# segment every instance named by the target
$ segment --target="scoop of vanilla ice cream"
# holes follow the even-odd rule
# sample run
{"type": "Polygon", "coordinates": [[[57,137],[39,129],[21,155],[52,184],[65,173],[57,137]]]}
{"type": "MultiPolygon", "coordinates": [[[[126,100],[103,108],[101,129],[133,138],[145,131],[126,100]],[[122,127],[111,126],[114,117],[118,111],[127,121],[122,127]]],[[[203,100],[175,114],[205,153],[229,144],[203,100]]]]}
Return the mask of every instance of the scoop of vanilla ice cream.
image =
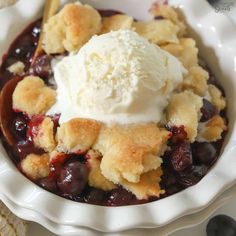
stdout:
{"type": "Polygon", "coordinates": [[[168,98],[173,91],[182,81],[185,70],[180,62],[176,58],[160,48],[156,45],[150,43],[136,33],[130,30],[120,30],[97,36],[92,37],[88,43],[83,46],[77,54],[70,55],[62,59],[54,68],[54,74],[57,87],[57,103],[51,111],[61,113],[60,124],[76,117],[95,119],[107,123],[115,122],[123,124],[154,121],[155,122],[160,121],[163,111],[167,104],[168,98]]]}

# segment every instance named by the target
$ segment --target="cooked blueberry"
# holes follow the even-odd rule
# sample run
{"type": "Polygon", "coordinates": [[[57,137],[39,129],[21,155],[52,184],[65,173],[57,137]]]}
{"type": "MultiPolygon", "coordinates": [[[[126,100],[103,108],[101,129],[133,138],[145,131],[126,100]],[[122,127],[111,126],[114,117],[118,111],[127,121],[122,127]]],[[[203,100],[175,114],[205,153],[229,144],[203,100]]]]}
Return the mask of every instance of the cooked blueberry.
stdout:
{"type": "Polygon", "coordinates": [[[192,165],[192,153],[190,145],[188,142],[183,142],[179,144],[173,149],[173,150],[171,154],[171,162],[172,166],[175,171],[182,171],[188,167],[192,165]]]}
{"type": "Polygon", "coordinates": [[[38,21],[35,25],[32,31],[32,35],[37,38],[39,37],[41,29],[41,21],[38,21]]]}
{"type": "Polygon", "coordinates": [[[184,126],[168,126],[166,127],[172,134],[171,140],[173,144],[174,143],[182,142],[187,139],[187,133],[184,128],[184,126]]]}
{"type": "Polygon", "coordinates": [[[181,185],[186,188],[187,187],[189,187],[197,183],[200,179],[201,178],[197,176],[190,170],[191,171],[187,171],[179,172],[177,177],[176,178],[177,182],[181,185]]]}
{"type": "Polygon", "coordinates": [[[75,154],[68,154],[68,157],[66,161],[67,164],[78,161],[83,164],[87,163],[86,162],[85,156],[82,154],[77,154],[73,153],[75,154]]]}
{"type": "Polygon", "coordinates": [[[100,189],[93,188],[92,187],[86,195],[84,199],[86,203],[95,204],[99,205],[103,202],[106,195],[106,192],[100,189]]]}
{"type": "Polygon", "coordinates": [[[23,116],[19,116],[15,118],[14,121],[14,127],[17,134],[18,135],[21,137],[25,137],[26,135],[27,125],[27,121],[23,116]]]}
{"type": "Polygon", "coordinates": [[[164,173],[161,179],[161,183],[164,185],[163,188],[171,186],[176,184],[176,179],[173,172],[169,171],[164,169],[164,173]]]}
{"type": "Polygon", "coordinates": [[[196,166],[192,166],[191,170],[195,176],[202,178],[204,176],[205,176],[208,170],[208,167],[205,165],[194,165],[196,166]]]}
{"type": "Polygon", "coordinates": [[[110,10],[99,10],[100,15],[103,17],[110,17],[117,14],[122,14],[118,11],[110,10]]]}
{"type": "Polygon", "coordinates": [[[61,171],[58,179],[57,182],[59,188],[62,193],[71,195],[73,196],[78,195],[82,192],[86,185],[88,180],[88,169],[85,164],[80,163],[79,161],[69,163],[65,164],[65,165],[61,171]]]}
{"type": "Polygon", "coordinates": [[[8,68],[9,67],[18,61],[17,59],[13,57],[8,57],[10,58],[7,58],[3,65],[4,65],[4,67],[8,68]]]}
{"type": "Polygon", "coordinates": [[[213,162],[215,160],[217,152],[215,148],[211,143],[206,143],[208,142],[200,143],[196,142],[192,144],[192,147],[193,157],[195,161],[205,164],[209,164],[213,162]]]}
{"type": "Polygon", "coordinates": [[[69,194],[63,194],[59,195],[62,196],[64,198],[70,199],[70,200],[78,202],[84,202],[84,197],[81,195],[77,195],[73,196],[69,194]]]}
{"type": "Polygon", "coordinates": [[[32,56],[35,46],[31,39],[31,37],[27,36],[25,36],[19,43],[17,48],[15,48],[15,51],[13,53],[14,56],[19,59],[24,59],[22,60],[28,59],[32,56]]]}
{"type": "Polygon", "coordinates": [[[54,179],[46,178],[42,178],[44,179],[40,179],[38,182],[39,185],[43,188],[51,192],[54,192],[54,194],[57,190],[57,184],[55,180],[54,179]]]}
{"type": "Polygon", "coordinates": [[[209,84],[217,85],[218,84],[215,76],[208,70],[210,73],[209,74],[209,78],[207,82],[209,84]]]}
{"type": "Polygon", "coordinates": [[[33,141],[34,139],[38,134],[40,125],[43,121],[45,117],[44,115],[36,115],[32,117],[28,124],[27,131],[27,136],[29,139],[29,140],[33,141]]]}
{"type": "Polygon", "coordinates": [[[176,179],[178,183],[184,187],[189,187],[196,184],[196,183],[200,181],[203,176],[207,173],[208,169],[205,165],[201,165],[203,166],[192,166],[189,168],[181,172],[178,172],[177,176],[176,174],[176,179]]]}
{"type": "Polygon", "coordinates": [[[22,140],[18,142],[16,146],[16,151],[17,153],[21,159],[25,158],[28,154],[33,153],[37,153],[38,150],[35,147],[33,143],[34,142],[32,142],[28,140],[22,140]]]}
{"type": "Polygon", "coordinates": [[[108,200],[108,205],[112,206],[116,206],[129,205],[135,197],[133,194],[122,188],[119,188],[112,190],[108,200]]]}
{"type": "Polygon", "coordinates": [[[209,120],[216,114],[217,114],[217,110],[215,106],[212,105],[212,103],[205,99],[203,99],[203,107],[201,109],[202,116],[200,122],[205,122],[209,120]]]}
{"type": "Polygon", "coordinates": [[[186,188],[187,187],[189,187],[195,185],[198,181],[199,183],[200,177],[197,176],[190,172],[183,172],[182,174],[181,172],[177,178],[177,182],[181,185],[186,188]]]}
{"type": "Polygon", "coordinates": [[[236,223],[234,219],[228,216],[224,215],[219,215],[214,217],[208,222],[206,232],[207,232],[207,236],[236,236],[236,223]]]}
{"type": "Polygon", "coordinates": [[[43,56],[39,56],[35,61],[33,65],[33,72],[37,75],[42,78],[47,79],[52,75],[51,63],[52,57],[49,55],[41,55],[43,56]]]}
{"type": "Polygon", "coordinates": [[[155,16],[155,18],[153,19],[158,20],[162,20],[166,19],[162,16],[155,16]]]}
{"type": "Polygon", "coordinates": [[[171,186],[167,188],[166,189],[165,191],[167,195],[168,196],[178,192],[179,191],[179,187],[177,186],[173,186],[175,185],[171,186]]]}

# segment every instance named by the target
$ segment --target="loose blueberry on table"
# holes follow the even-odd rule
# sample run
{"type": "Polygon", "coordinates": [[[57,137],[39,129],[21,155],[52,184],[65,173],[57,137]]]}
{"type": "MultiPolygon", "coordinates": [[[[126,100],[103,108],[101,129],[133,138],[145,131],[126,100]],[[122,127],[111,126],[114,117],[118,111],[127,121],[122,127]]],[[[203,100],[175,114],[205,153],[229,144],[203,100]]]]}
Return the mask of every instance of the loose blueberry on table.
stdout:
{"type": "MultiPolygon", "coordinates": [[[[190,124],[184,121],[182,125],[171,122],[166,122],[159,127],[153,126],[153,130],[161,135],[165,133],[166,142],[162,140],[164,153],[161,157],[162,162],[161,166],[150,168],[147,172],[143,171],[143,175],[155,173],[155,191],[160,185],[159,194],[139,196],[142,187],[137,187],[138,181],[143,181],[147,184],[141,174],[137,179],[130,182],[124,176],[118,181],[107,181],[100,171],[99,165],[104,157],[91,146],[87,148],[66,152],[61,151],[61,147],[57,149],[55,142],[60,142],[60,135],[57,130],[63,126],[59,124],[60,114],[48,115],[43,112],[33,115],[12,106],[12,97],[7,103],[6,99],[2,101],[2,110],[1,119],[3,134],[1,140],[9,155],[23,173],[31,180],[46,190],[63,197],[74,201],[107,206],[118,206],[147,203],[169,196],[197,183],[204,177],[220,156],[226,131],[225,102],[222,89],[217,84],[215,77],[207,67],[203,69],[196,63],[190,66],[188,60],[186,63],[182,62],[189,72],[184,81],[181,90],[169,104],[178,107],[175,103],[188,95],[199,101],[202,101],[199,111],[196,111],[197,133],[193,139],[190,124]],[[50,139],[41,131],[42,127],[51,127],[50,139]],[[104,187],[100,189],[93,178],[102,179],[104,187]],[[8,110],[7,121],[3,119],[6,106],[8,110]],[[211,78],[195,82],[201,77],[208,77],[208,72],[211,78]],[[48,139],[48,143],[42,145],[43,137],[48,139]],[[37,169],[36,173],[32,173],[31,166],[37,169]],[[96,156],[92,163],[91,153],[96,156]],[[46,164],[48,169],[42,170],[46,164]],[[53,140],[57,134],[58,140],[53,140]],[[10,111],[8,103],[11,105],[10,111]],[[205,90],[199,84],[203,86],[205,90]]],[[[49,48],[46,47],[46,52],[40,55],[32,65],[32,58],[39,38],[41,19],[29,25],[26,30],[17,37],[10,47],[8,53],[4,55],[0,69],[0,85],[2,89],[6,88],[6,84],[13,80],[16,72],[13,66],[19,62],[23,63],[24,67],[19,76],[23,82],[26,77],[35,76],[40,77],[43,82],[42,91],[47,91],[47,97],[54,93],[52,79],[54,77],[52,63],[68,55],[70,46],[68,40],[66,46],[58,52],[48,53],[49,48]]],[[[185,44],[193,45],[191,39],[185,35],[183,24],[177,17],[175,23],[167,13],[170,11],[177,16],[173,9],[168,6],[168,5],[152,7],[153,20],[149,22],[142,22],[115,11],[100,11],[100,15],[85,7],[89,15],[92,11],[93,17],[103,17],[103,24],[102,32],[127,28],[133,25],[141,36],[146,37],[153,43],[157,44],[177,57],[184,58],[186,54],[179,52],[175,55],[174,44],[178,42],[178,46],[182,51],[185,44]],[[151,33],[147,35],[141,34],[148,30],[150,25],[157,25],[157,27],[170,27],[170,29],[175,30],[176,42],[172,42],[165,39],[157,39],[151,33]],[[142,31],[143,27],[146,31],[142,31]]],[[[223,234],[213,234],[215,221],[210,221],[207,231],[210,236],[223,234]]],[[[91,133],[101,128],[91,123],[91,133]]],[[[185,53],[193,53],[198,50],[193,46],[185,53]]],[[[123,135],[126,131],[118,129],[114,131],[123,135]]],[[[174,110],[166,108],[170,117],[174,110]]],[[[81,5],[74,6],[70,5],[71,10],[81,5]]],[[[36,84],[40,84],[39,80],[34,78],[36,84]]],[[[130,138],[139,140],[139,136],[130,138]]],[[[231,222],[232,229],[236,224],[231,222]]],[[[156,163],[159,157],[152,161],[156,163]]],[[[180,118],[182,108],[179,109],[180,118]]],[[[224,222],[223,218],[217,221],[224,222]]],[[[150,131],[149,136],[154,135],[150,131]]]]}
{"type": "Polygon", "coordinates": [[[206,232],[207,232],[207,236],[235,236],[236,234],[236,223],[234,219],[226,215],[218,215],[210,219],[210,220],[207,225],[206,232]]]}

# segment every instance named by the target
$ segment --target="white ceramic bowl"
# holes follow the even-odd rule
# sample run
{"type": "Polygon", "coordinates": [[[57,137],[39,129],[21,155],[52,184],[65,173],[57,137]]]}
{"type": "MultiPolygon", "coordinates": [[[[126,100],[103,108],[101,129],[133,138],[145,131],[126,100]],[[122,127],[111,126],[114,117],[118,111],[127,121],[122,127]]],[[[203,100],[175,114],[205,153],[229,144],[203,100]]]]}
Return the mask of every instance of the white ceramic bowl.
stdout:
{"type": "MultiPolygon", "coordinates": [[[[117,232],[123,230],[135,228],[152,228],[162,226],[172,221],[185,215],[199,211],[207,206],[221,193],[235,183],[236,177],[236,160],[235,156],[236,146],[236,131],[235,127],[236,105],[236,49],[234,48],[236,44],[236,30],[234,26],[226,17],[219,13],[215,13],[205,0],[174,0],[169,3],[178,5],[191,28],[191,34],[197,40],[200,53],[207,61],[226,91],[228,103],[229,131],[225,143],[224,149],[220,158],[216,164],[206,176],[196,185],[176,194],[161,200],[143,205],[119,207],[108,207],[96,206],[74,202],[64,199],[45,191],[32,183],[19,172],[7,156],[2,146],[0,144],[0,197],[15,213],[26,219],[35,221],[44,225],[54,232],[66,235],[84,235],[87,228],[94,229],[105,232],[117,232]]],[[[39,17],[41,13],[44,0],[20,0],[15,6],[0,10],[0,57],[6,52],[10,44],[23,29],[31,22],[39,17]]],[[[101,9],[113,9],[125,12],[139,19],[146,19],[149,17],[148,10],[155,0],[85,0],[83,1],[101,9]]]]}

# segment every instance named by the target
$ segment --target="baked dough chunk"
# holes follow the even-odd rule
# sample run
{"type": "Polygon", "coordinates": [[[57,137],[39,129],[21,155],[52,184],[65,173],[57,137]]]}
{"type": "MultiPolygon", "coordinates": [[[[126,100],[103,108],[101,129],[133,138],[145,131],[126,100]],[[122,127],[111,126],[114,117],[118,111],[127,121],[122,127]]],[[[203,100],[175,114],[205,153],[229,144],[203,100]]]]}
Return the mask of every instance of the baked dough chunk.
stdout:
{"type": "Polygon", "coordinates": [[[199,126],[199,132],[197,137],[197,141],[200,142],[214,142],[222,138],[221,136],[222,132],[226,130],[227,128],[227,127],[224,120],[221,116],[217,115],[216,115],[208,121],[203,123],[200,123],[199,126]]]}
{"type": "Polygon", "coordinates": [[[138,199],[148,199],[148,198],[153,196],[158,197],[165,192],[160,188],[160,184],[161,178],[163,172],[162,172],[161,168],[158,168],[158,169],[150,171],[141,175],[140,181],[137,183],[132,183],[125,180],[122,181],[122,186],[133,193],[138,199]]]}
{"type": "Polygon", "coordinates": [[[151,8],[150,10],[151,14],[155,17],[160,17],[160,16],[166,19],[170,20],[180,28],[180,30],[178,34],[180,36],[182,36],[186,34],[186,26],[179,18],[177,14],[177,13],[174,8],[168,5],[164,4],[162,4],[154,3],[151,8]]]}
{"type": "Polygon", "coordinates": [[[141,174],[159,168],[162,161],[158,156],[163,150],[167,141],[170,136],[170,132],[158,128],[156,124],[152,123],[148,123],[150,124],[123,126],[119,126],[103,127],[100,133],[94,148],[95,150],[99,150],[103,156],[101,163],[101,170],[103,175],[114,183],[119,185],[124,179],[130,182],[136,183],[140,181],[141,174]]]}
{"type": "Polygon", "coordinates": [[[192,90],[192,91],[200,96],[205,96],[208,88],[207,81],[209,78],[209,73],[199,66],[194,66],[189,69],[189,72],[185,78],[184,76],[183,85],[183,89],[187,89],[192,90]]]}
{"type": "Polygon", "coordinates": [[[122,14],[117,14],[110,17],[104,17],[102,20],[102,27],[101,34],[107,33],[111,31],[116,31],[122,29],[131,29],[132,27],[133,22],[133,18],[130,16],[122,14]]]}
{"type": "Polygon", "coordinates": [[[100,123],[94,120],[83,119],[79,118],[76,118],[62,124],[58,129],[57,132],[57,136],[58,144],[57,149],[59,152],[70,153],[82,153],[89,149],[93,145],[97,138],[101,125],[100,123]]]}
{"type": "Polygon", "coordinates": [[[94,146],[102,153],[110,148],[110,142],[113,143],[117,139],[122,137],[125,139],[131,140],[134,143],[141,146],[147,146],[152,154],[158,155],[162,153],[164,145],[170,137],[170,132],[164,129],[160,129],[155,123],[147,123],[149,124],[144,124],[121,126],[117,125],[111,126],[104,126],[101,130],[97,141],[94,146]],[[117,138],[116,136],[117,133],[117,138]]]}
{"type": "Polygon", "coordinates": [[[58,14],[50,18],[46,24],[44,30],[45,32],[43,42],[43,48],[47,54],[60,53],[67,51],[71,52],[79,49],[84,44],[94,35],[100,32],[101,28],[101,17],[95,9],[88,5],[83,5],[79,3],[72,3],[66,5],[58,14]]]}
{"type": "Polygon", "coordinates": [[[134,22],[133,25],[135,31],[142,36],[147,39],[151,42],[159,45],[169,43],[178,43],[179,41],[177,37],[177,33],[179,32],[179,28],[178,26],[173,24],[170,20],[163,20],[159,21],[153,20],[152,21],[148,21],[146,22],[142,21],[134,22]]]}
{"type": "Polygon", "coordinates": [[[179,44],[168,44],[162,47],[162,48],[170,53],[179,59],[183,64],[186,69],[190,69],[191,67],[199,65],[198,64],[198,50],[196,46],[196,42],[191,38],[180,38],[179,40],[179,44]]]}
{"type": "Polygon", "coordinates": [[[50,171],[49,166],[49,155],[47,154],[40,155],[34,154],[30,154],[26,156],[26,158],[22,160],[21,165],[22,171],[31,179],[35,180],[46,177],[48,176],[50,171]]]}
{"type": "Polygon", "coordinates": [[[14,75],[22,75],[24,74],[25,66],[23,62],[19,61],[16,62],[7,68],[7,70],[13,74],[14,75]]]}
{"type": "Polygon", "coordinates": [[[197,135],[198,122],[200,115],[200,109],[203,105],[203,103],[202,98],[195,94],[190,91],[184,91],[184,92],[177,94],[173,95],[167,108],[166,115],[167,121],[170,125],[175,126],[179,126],[183,125],[185,128],[186,133],[187,131],[187,136],[190,141],[190,142],[194,142],[197,135]]]}
{"type": "Polygon", "coordinates": [[[90,170],[88,178],[88,182],[91,187],[99,188],[105,191],[108,191],[113,189],[116,188],[116,185],[112,182],[107,179],[102,175],[100,166],[102,157],[100,153],[91,149],[91,150],[88,151],[87,155],[86,155],[90,170]]]}
{"type": "Polygon", "coordinates": [[[55,103],[56,99],[56,91],[46,86],[44,82],[41,78],[34,76],[28,76],[18,83],[13,93],[13,109],[15,109],[24,112],[30,116],[39,114],[43,114],[55,103]]]}
{"type": "Polygon", "coordinates": [[[210,100],[211,102],[218,110],[219,111],[223,110],[226,106],[226,101],[222,94],[222,93],[217,87],[213,85],[209,85],[208,91],[210,96],[210,100]]]}
{"type": "Polygon", "coordinates": [[[56,142],[54,136],[54,124],[50,117],[46,117],[39,126],[37,135],[34,138],[34,144],[38,147],[43,149],[47,152],[51,152],[56,146],[56,142]]]}

